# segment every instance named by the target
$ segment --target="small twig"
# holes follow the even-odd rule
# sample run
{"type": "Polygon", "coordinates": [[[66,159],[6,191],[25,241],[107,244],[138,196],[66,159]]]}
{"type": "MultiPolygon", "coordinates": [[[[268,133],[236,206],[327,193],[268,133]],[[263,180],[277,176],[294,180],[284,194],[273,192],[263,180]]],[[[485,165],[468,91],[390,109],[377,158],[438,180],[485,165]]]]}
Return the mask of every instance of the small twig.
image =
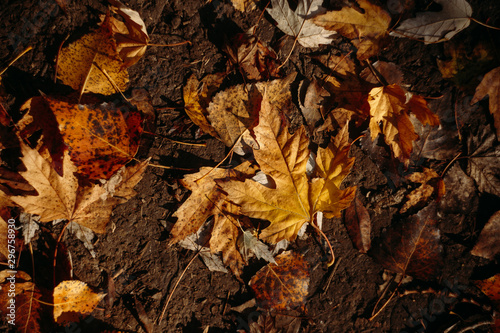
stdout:
{"type": "Polygon", "coordinates": [[[11,61],[10,61],[4,69],[0,72],[0,76],[3,75],[6,70],[19,59],[25,54],[31,50],[32,50],[32,46],[29,46],[11,61]]]}
{"type": "Polygon", "coordinates": [[[163,135],[154,133],[147,131],[143,131],[144,134],[152,135],[153,136],[157,136],[167,140],[171,142],[186,145],[188,145],[202,147],[206,147],[206,143],[189,143],[175,140],[167,137],[163,135]]]}
{"type": "Polygon", "coordinates": [[[67,220],[69,221],[64,225],[62,230],[56,242],[54,254],[53,265],[53,281],[54,289],[56,286],[56,264],[57,260],[58,246],[67,227],[71,221],[67,220]]]}
{"type": "Polygon", "coordinates": [[[381,84],[384,86],[388,86],[389,84],[385,78],[377,71],[368,59],[367,58],[366,62],[371,72],[379,82],[381,84]]]}
{"type": "Polygon", "coordinates": [[[167,47],[171,47],[184,45],[187,44],[191,45],[192,43],[189,41],[184,41],[182,42],[170,44],[160,44],[148,43],[147,46],[167,47]]]}
{"type": "Polygon", "coordinates": [[[444,175],[448,169],[459,157],[462,153],[463,152],[459,152],[447,165],[443,171],[440,176],[441,179],[442,177],[443,179],[444,175]]]}
{"type": "Polygon", "coordinates": [[[195,259],[201,252],[202,251],[198,251],[189,262],[179,277],[175,284],[173,289],[168,298],[161,314],[161,315],[158,320],[158,326],[160,326],[169,303],[179,283],[183,277],[185,273],[195,259]]]}

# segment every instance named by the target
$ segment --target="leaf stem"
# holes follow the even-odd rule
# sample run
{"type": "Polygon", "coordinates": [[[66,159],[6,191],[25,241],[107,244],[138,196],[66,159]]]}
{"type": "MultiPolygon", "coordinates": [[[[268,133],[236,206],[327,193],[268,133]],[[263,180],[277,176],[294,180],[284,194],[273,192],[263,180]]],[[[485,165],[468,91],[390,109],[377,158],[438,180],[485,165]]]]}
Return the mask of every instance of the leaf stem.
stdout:
{"type": "Polygon", "coordinates": [[[313,222],[310,222],[311,226],[313,226],[316,230],[325,240],[330,250],[330,251],[332,258],[327,264],[327,268],[328,267],[332,266],[335,262],[335,255],[332,247],[327,237],[321,229],[313,222]]]}
{"type": "Polygon", "coordinates": [[[471,17],[469,19],[474,22],[488,28],[496,30],[500,30],[500,28],[498,27],[491,26],[485,23],[478,21],[478,20],[471,17]]]}

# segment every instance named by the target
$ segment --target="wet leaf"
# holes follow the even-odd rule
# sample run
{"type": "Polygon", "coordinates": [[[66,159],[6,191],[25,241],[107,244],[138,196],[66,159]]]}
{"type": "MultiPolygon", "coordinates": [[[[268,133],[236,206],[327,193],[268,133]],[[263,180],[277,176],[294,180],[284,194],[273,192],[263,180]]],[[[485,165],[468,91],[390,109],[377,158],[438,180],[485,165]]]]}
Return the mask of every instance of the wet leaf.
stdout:
{"type": "Polygon", "coordinates": [[[435,225],[436,223],[436,208],[435,204],[431,204],[414,215],[394,225],[389,229],[384,231],[376,246],[372,247],[371,254],[377,262],[386,268],[396,273],[407,275],[424,280],[429,280],[436,277],[443,264],[442,259],[442,246],[440,242],[440,232],[435,225]]]}
{"type": "Polygon", "coordinates": [[[391,18],[389,14],[380,7],[373,4],[366,0],[357,0],[358,4],[364,11],[362,12],[353,7],[345,7],[339,11],[330,11],[324,14],[314,17],[313,22],[318,25],[330,31],[334,31],[351,40],[358,50],[357,57],[360,60],[365,60],[379,53],[381,49],[381,41],[387,34],[391,18]]]}
{"type": "Polygon", "coordinates": [[[116,49],[116,45],[109,27],[106,21],[95,31],[85,35],[62,49],[59,56],[57,77],[65,84],[71,87],[75,90],[85,92],[91,92],[106,95],[110,95],[117,92],[115,88],[103,71],[104,70],[121,92],[127,89],[129,80],[127,70],[123,68],[124,63],[120,58],[116,49]]]}
{"type": "Polygon", "coordinates": [[[413,143],[418,137],[410,120],[409,113],[412,112],[422,124],[428,124],[434,126],[439,125],[439,118],[428,109],[426,101],[420,96],[410,94],[410,96],[398,85],[391,85],[383,87],[377,87],[372,89],[368,100],[371,115],[370,126],[371,137],[373,141],[380,132],[384,134],[385,141],[391,148],[395,156],[403,162],[408,163],[413,147],[413,143]],[[381,123],[381,128],[378,124],[381,123]]]}
{"type": "Polygon", "coordinates": [[[120,15],[126,21],[123,22],[111,17],[109,21],[110,28],[116,42],[116,49],[120,57],[124,62],[124,66],[128,67],[136,63],[144,54],[148,46],[149,38],[145,24],[138,12],[131,9],[119,1],[115,0],[109,0],[112,11],[120,15]]]}
{"type": "Polygon", "coordinates": [[[472,13],[472,7],[464,0],[434,0],[443,7],[440,12],[423,12],[417,13],[415,18],[411,18],[404,21],[395,29],[389,35],[399,37],[404,37],[416,39],[423,41],[427,44],[441,42],[451,39],[455,35],[469,26],[472,13]]]}
{"type": "Polygon", "coordinates": [[[356,249],[357,249],[362,253],[367,253],[371,246],[371,223],[370,216],[367,209],[363,205],[359,199],[355,198],[351,203],[351,204],[345,211],[345,215],[344,222],[346,226],[348,233],[356,249]]]}
{"type": "Polygon", "coordinates": [[[336,33],[326,30],[312,22],[311,17],[325,11],[320,0],[299,0],[296,10],[292,11],[287,0],[271,0],[272,8],[267,8],[267,11],[276,22],[279,29],[288,35],[295,37],[302,46],[314,48],[320,45],[329,45],[332,41],[332,36],[336,33]]]}
{"type": "Polygon", "coordinates": [[[210,74],[204,77],[200,83],[194,74],[190,76],[186,84],[183,89],[184,106],[187,114],[193,122],[195,124],[201,128],[204,132],[218,138],[218,134],[210,124],[207,119],[207,108],[213,96],[218,89],[224,78],[223,74],[217,73],[219,74],[210,74]]]}
{"type": "Polygon", "coordinates": [[[68,147],[71,158],[78,168],[78,172],[92,179],[108,179],[119,169],[131,160],[137,152],[142,131],[141,123],[142,119],[141,114],[133,107],[129,105],[118,106],[113,103],[105,103],[98,105],[86,105],[70,103],[47,96],[44,98],[55,117],[64,142],[68,147]]]}
{"type": "Polygon", "coordinates": [[[265,80],[278,77],[280,63],[275,52],[271,49],[254,34],[255,27],[244,33],[239,33],[234,36],[229,43],[225,44],[223,50],[228,54],[230,62],[235,66],[238,67],[241,73],[247,80],[256,81],[265,80]]]}
{"type": "Polygon", "coordinates": [[[494,260],[496,256],[500,253],[500,211],[498,211],[492,215],[482,230],[478,240],[471,252],[471,254],[485,258],[490,260],[494,260]]]}
{"type": "Polygon", "coordinates": [[[254,156],[262,171],[273,180],[275,185],[271,188],[249,179],[244,182],[232,180],[222,180],[217,182],[228,195],[229,200],[241,207],[241,213],[250,217],[271,221],[271,225],[262,230],[260,238],[271,243],[276,243],[283,239],[293,240],[304,223],[311,222],[317,212],[322,211],[329,216],[339,216],[341,210],[348,206],[354,195],[354,188],[340,190],[336,184],[350,171],[343,168],[351,163],[336,160],[335,151],[330,153],[330,147],[318,153],[322,166],[319,170],[321,176],[313,179],[310,183],[306,172],[306,168],[309,157],[309,141],[305,133],[305,129],[301,126],[292,136],[281,120],[282,118],[277,110],[271,106],[267,99],[267,95],[264,95],[260,112],[259,125],[254,128],[255,139],[259,145],[259,149],[253,149],[254,156]]]}
{"type": "Polygon", "coordinates": [[[480,84],[477,86],[475,94],[470,104],[474,104],[483,99],[487,94],[489,97],[489,109],[491,114],[493,115],[497,138],[500,138],[500,67],[496,68],[486,74],[480,84]]]}
{"type": "Polygon", "coordinates": [[[282,311],[302,307],[304,306],[308,292],[309,282],[309,267],[302,255],[290,251],[286,251],[276,257],[276,264],[271,263],[260,270],[251,278],[249,284],[255,294],[257,302],[261,308],[282,311]]]}
{"type": "Polygon", "coordinates": [[[110,195],[108,188],[104,185],[98,185],[80,186],[77,178],[74,174],[77,170],[66,152],[63,161],[63,176],[59,176],[46,160],[35,150],[22,143],[21,150],[23,155],[21,159],[27,170],[19,173],[37,190],[39,195],[11,196],[11,200],[23,208],[26,213],[40,215],[40,222],[47,222],[58,219],[65,219],[89,228],[98,233],[103,233],[108,222],[113,208],[118,204],[127,201],[132,193],[129,189],[139,181],[148,163],[148,160],[131,167],[128,173],[130,177],[124,177],[118,187],[128,189],[121,193],[114,193],[115,196],[110,195]],[[124,195],[118,198],[118,194],[124,195]]]}
{"type": "Polygon", "coordinates": [[[105,295],[101,293],[94,293],[84,282],[75,280],[64,281],[56,286],[53,293],[54,305],[54,318],[57,323],[64,325],[73,322],[78,322],[81,316],[91,314],[105,295]]]}

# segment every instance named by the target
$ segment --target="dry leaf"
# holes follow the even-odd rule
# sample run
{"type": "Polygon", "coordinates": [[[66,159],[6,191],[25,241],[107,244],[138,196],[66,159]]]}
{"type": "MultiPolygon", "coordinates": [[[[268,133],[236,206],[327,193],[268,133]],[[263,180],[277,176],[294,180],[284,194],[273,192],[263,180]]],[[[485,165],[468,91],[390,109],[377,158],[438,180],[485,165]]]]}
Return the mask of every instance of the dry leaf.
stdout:
{"type": "Polygon", "coordinates": [[[112,11],[120,15],[126,22],[122,22],[111,17],[109,21],[110,28],[116,41],[116,49],[120,57],[124,62],[124,66],[128,67],[136,63],[144,54],[148,46],[149,38],[144,21],[143,21],[138,12],[131,9],[126,6],[119,1],[115,0],[109,0],[112,11]]]}
{"type": "Polygon", "coordinates": [[[423,172],[416,172],[411,174],[406,178],[412,182],[423,184],[419,187],[407,195],[407,200],[403,206],[400,210],[400,213],[404,213],[413,207],[419,206],[423,206],[428,200],[432,194],[436,193],[436,201],[439,201],[441,197],[445,194],[445,184],[441,178],[434,170],[423,167],[423,172]]]}
{"type": "Polygon", "coordinates": [[[330,11],[324,14],[314,17],[313,22],[318,25],[330,31],[335,31],[347,38],[351,39],[357,50],[357,58],[360,60],[365,60],[379,53],[381,48],[381,40],[386,36],[391,19],[390,15],[381,8],[371,3],[367,0],[357,0],[359,6],[363,9],[363,13],[352,7],[345,7],[339,11],[330,11]]]}
{"type": "Polygon", "coordinates": [[[78,322],[81,315],[87,315],[92,313],[99,303],[105,296],[105,294],[99,293],[94,293],[84,282],[75,280],[64,281],[56,286],[53,293],[54,311],[54,318],[57,323],[63,325],[73,322],[78,322]]]}
{"type": "Polygon", "coordinates": [[[243,257],[247,261],[254,255],[259,259],[263,259],[271,263],[276,263],[274,258],[267,245],[258,240],[254,233],[256,231],[249,230],[245,230],[240,237],[238,242],[238,246],[243,257]]]}
{"type": "Polygon", "coordinates": [[[497,275],[492,276],[488,279],[475,281],[476,286],[487,296],[489,297],[491,301],[495,304],[498,310],[500,311],[500,274],[495,274],[497,275]]]}
{"type": "MultiPolygon", "coordinates": [[[[11,200],[23,208],[26,213],[40,215],[40,222],[47,222],[58,219],[65,219],[89,228],[98,233],[103,233],[108,222],[113,208],[118,204],[126,201],[129,197],[109,196],[105,186],[93,185],[83,187],[79,185],[78,180],[74,174],[77,170],[75,165],[71,161],[68,154],[64,154],[63,165],[63,176],[59,176],[44,158],[35,150],[22,143],[21,150],[23,155],[21,159],[27,170],[19,173],[37,190],[38,195],[12,196],[11,200]]],[[[133,187],[140,179],[148,163],[148,160],[131,167],[130,173],[136,177],[123,178],[123,188],[133,187]]],[[[123,193],[129,195],[130,190],[123,193]]]]}
{"type": "Polygon", "coordinates": [[[218,138],[218,134],[208,121],[206,117],[208,113],[206,109],[208,107],[212,97],[218,89],[224,78],[224,76],[220,73],[215,74],[210,74],[204,77],[200,83],[194,74],[190,76],[183,89],[184,106],[187,114],[193,122],[195,124],[201,128],[204,132],[218,138]]]}
{"type": "Polygon", "coordinates": [[[316,25],[310,18],[325,11],[322,6],[322,0],[299,0],[295,11],[292,11],[287,0],[271,0],[272,8],[267,8],[267,11],[276,22],[279,29],[288,35],[295,37],[302,46],[314,48],[322,44],[327,45],[332,42],[332,37],[335,33],[316,25]]]}
{"type": "Polygon", "coordinates": [[[494,260],[496,256],[500,253],[500,211],[498,211],[492,215],[482,230],[478,240],[471,252],[471,254],[485,258],[490,260],[494,260]]]}
{"type": "Polygon", "coordinates": [[[371,246],[371,223],[370,216],[367,209],[363,205],[359,199],[355,198],[351,203],[351,204],[345,211],[345,215],[344,222],[346,226],[348,233],[356,249],[358,249],[360,253],[367,253],[371,246]]]}
{"type": "Polygon", "coordinates": [[[141,115],[134,107],[127,105],[118,106],[113,103],[104,103],[100,105],[86,105],[69,103],[46,95],[45,100],[55,116],[62,137],[69,150],[71,158],[78,168],[78,172],[92,179],[108,179],[119,169],[131,160],[137,152],[142,131],[141,123],[142,119],[141,115]]]}
{"type": "Polygon", "coordinates": [[[254,33],[255,26],[244,33],[238,33],[231,39],[230,43],[226,43],[222,49],[228,54],[231,63],[239,68],[242,75],[248,80],[253,81],[267,80],[279,76],[279,71],[280,63],[275,52],[262,42],[254,33]]]}
{"type": "Polygon", "coordinates": [[[310,131],[312,132],[320,120],[323,119],[323,107],[324,99],[331,95],[327,90],[323,88],[317,80],[313,79],[312,81],[306,80],[301,81],[299,85],[299,89],[298,100],[302,114],[310,131]]]}
{"type": "Polygon", "coordinates": [[[439,118],[428,109],[426,101],[420,96],[410,94],[411,98],[399,85],[389,85],[389,86],[373,88],[370,93],[368,101],[370,105],[370,112],[371,116],[370,125],[371,139],[375,140],[379,133],[383,133],[386,142],[391,148],[395,156],[403,162],[408,163],[413,147],[413,143],[418,137],[410,120],[408,112],[412,112],[422,124],[427,124],[434,126],[439,125],[439,118]],[[379,126],[380,122],[383,125],[381,130],[379,126]]]}
{"type": "Polygon", "coordinates": [[[242,12],[254,10],[256,7],[256,0],[231,0],[231,2],[235,8],[236,9],[242,12]]]}
{"type": "Polygon", "coordinates": [[[0,254],[2,254],[5,262],[8,257],[9,253],[8,244],[8,234],[9,236],[8,229],[8,225],[6,221],[0,216],[0,245],[0,254]]]}
{"type": "Polygon", "coordinates": [[[390,33],[391,36],[400,37],[404,37],[421,40],[427,44],[432,43],[442,42],[450,39],[458,33],[468,27],[470,23],[472,13],[472,9],[466,0],[433,0],[442,6],[441,12],[423,12],[417,13],[415,18],[408,19],[402,22],[399,26],[390,33]]]}
{"type": "Polygon", "coordinates": [[[309,267],[302,255],[290,251],[286,251],[276,257],[276,264],[271,263],[259,270],[251,279],[249,284],[255,294],[257,302],[261,308],[279,311],[289,310],[303,306],[307,298],[310,278],[309,275],[309,267]]]}
{"type": "Polygon", "coordinates": [[[384,232],[376,247],[372,247],[371,254],[375,260],[385,267],[393,272],[411,276],[419,279],[426,280],[435,278],[443,264],[442,259],[442,246],[440,242],[440,230],[435,226],[436,220],[436,204],[432,204],[405,220],[398,223],[384,232]]]}
{"type": "Polygon", "coordinates": [[[103,23],[100,28],[95,31],[85,35],[76,41],[63,48],[59,55],[57,77],[65,84],[78,91],[87,92],[91,92],[106,95],[110,95],[117,92],[115,88],[103,71],[110,77],[116,87],[122,91],[127,89],[129,80],[127,71],[123,66],[124,64],[117,53],[115,41],[112,37],[111,32],[107,24],[103,23]]]}
{"type": "MultiPolygon", "coordinates": [[[[403,82],[403,73],[399,66],[394,63],[381,61],[377,61],[372,64],[374,68],[385,80],[389,85],[393,84],[397,84],[401,85],[403,82]]],[[[366,81],[372,84],[379,85],[380,83],[376,76],[371,72],[370,68],[366,68],[360,73],[360,77],[366,81]]]]}
{"type": "Polygon", "coordinates": [[[349,172],[333,162],[336,157],[328,151],[332,148],[327,148],[324,153],[319,153],[324,167],[320,169],[321,175],[326,178],[315,178],[310,183],[306,172],[306,168],[309,157],[309,141],[302,126],[292,136],[282,122],[279,112],[271,106],[267,99],[267,95],[264,95],[259,118],[259,125],[254,128],[255,138],[259,145],[259,149],[254,149],[254,156],[262,171],[274,181],[275,186],[271,188],[249,179],[244,182],[233,180],[221,180],[217,182],[227,194],[230,200],[241,207],[241,213],[250,217],[267,220],[272,223],[262,231],[260,238],[272,243],[276,243],[283,239],[293,240],[304,223],[311,222],[316,212],[323,211],[330,216],[339,216],[341,210],[348,206],[353,197],[354,189],[339,190],[336,184],[342,176],[349,172]]]}
{"type": "Polygon", "coordinates": [[[37,301],[42,298],[40,291],[36,285],[31,281],[31,277],[26,272],[18,271],[14,274],[13,271],[5,270],[0,272],[0,311],[7,322],[12,320],[18,332],[29,332],[37,333],[42,332],[40,327],[41,313],[41,303],[37,301]],[[14,277],[15,284],[15,298],[12,298],[10,287],[14,277]],[[11,299],[15,300],[14,304],[11,303],[11,299]]]}
{"type": "Polygon", "coordinates": [[[477,86],[475,94],[470,104],[474,104],[483,99],[487,95],[489,95],[489,109],[491,114],[493,115],[497,138],[500,139],[500,67],[497,67],[486,74],[480,84],[477,86]]]}

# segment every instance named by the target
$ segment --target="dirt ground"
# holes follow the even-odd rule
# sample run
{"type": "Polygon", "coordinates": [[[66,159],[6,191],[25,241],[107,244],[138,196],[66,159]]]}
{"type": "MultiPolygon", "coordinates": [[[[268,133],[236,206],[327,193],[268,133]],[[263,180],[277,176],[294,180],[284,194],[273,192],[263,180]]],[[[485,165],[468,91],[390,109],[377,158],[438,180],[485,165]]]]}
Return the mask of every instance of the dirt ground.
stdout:
{"type": "MultiPolygon", "coordinates": [[[[179,277],[195,254],[185,249],[167,246],[169,232],[176,220],[172,215],[189,194],[178,182],[183,175],[202,166],[215,166],[228,153],[224,144],[207,135],[197,138],[197,129],[183,111],[182,88],[191,72],[199,76],[226,70],[226,59],[221,49],[224,33],[244,31],[256,24],[261,39],[272,44],[283,36],[266,15],[259,21],[262,8],[246,13],[237,12],[229,1],[165,0],[129,0],[127,4],[142,15],[153,43],[175,43],[187,40],[191,44],[174,47],[150,47],[143,58],[130,69],[131,87],[147,89],[157,112],[156,133],[184,142],[206,142],[206,147],[179,144],[158,136],[151,139],[151,147],[141,152],[141,158],[152,157],[151,163],[173,168],[149,167],[137,188],[137,196],[116,208],[106,233],[93,238],[95,259],[79,240],[67,233],[63,240],[72,258],[74,277],[103,292],[115,289],[114,297],[108,296],[91,316],[70,327],[54,327],[50,332],[101,332],[115,330],[122,332],[145,332],[148,320],[156,323],[179,277]],[[179,132],[170,132],[180,124],[186,125],[179,132]]],[[[470,255],[471,250],[488,218],[500,207],[500,198],[479,192],[473,180],[465,174],[467,159],[460,159],[447,168],[444,178],[447,193],[439,204],[439,227],[442,237],[444,264],[438,280],[430,282],[413,281],[405,289],[408,295],[397,295],[375,319],[369,320],[384,281],[384,269],[368,255],[359,253],[353,246],[342,219],[327,220],[323,229],[335,251],[337,264],[329,268],[325,265],[329,257],[321,240],[312,232],[305,238],[292,243],[291,248],[305,256],[310,265],[311,280],[305,314],[279,318],[289,322],[282,332],[443,332],[460,318],[467,323],[479,322],[491,317],[491,307],[471,281],[500,272],[500,264],[470,255]],[[430,287],[439,292],[424,293],[430,287]]],[[[30,45],[34,48],[8,69],[2,80],[12,97],[9,108],[16,111],[25,100],[42,92],[49,95],[61,88],[53,83],[55,55],[62,40],[68,35],[72,39],[93,27],[107,8],[97,0],[69,1],[68,14],[64,14],[53,0],[25,1],[3,0],[0,9],[0,60],[3,65],[15,54],[30,45]]],[[[472,71],[462,85],[443,79],[438,69],[437,59],[447,59],[443,44],[425,45],[417,41],[394,38],[378,58],[400,65],[408,90],[427,97],[450,96],[431,100],[431,107],[452,114],[451,128],[457,111],[462,120],[461,137],[449,146],[468,154],[466,140],[492,124],[486,101],[473,108],[468,104],[482,75],[500,63],[499,33],[474,23],[452,41],[472,49],[479,40],[497,43],[492,51],[496,65],[472,71]]],[[[209,271],[198,257],[189,266],[174,292],[162,321],[154,332],[232,332],[245,328],[265,312],[255,307],[238,312],[231,309],[253,298],[247,283],[264,262],[256,262],[244,269],[243,284],[229,274],[209,271]]],[[[413,157],[410,169],[391,169],[379,162],[381,157],[367,140],[359,140],[352,147],[351,154],[357,159],[345,186],[358,186],[357,197],[368,209],[372,223],[372,240],[397,221],[392,218],[402,205],[402,199],[415,187],[400,176],[424,165],[442,172],[454,156],[440,160],[413,157]],[[400,172],[399,176],[391,176],[390,172],[400,172]]],[[[285,74],[296,70],[301,78],[320,74],[320,68],[307,56],[312,50],[297,46],[284,69],[285,74]]],[[[500,27],[500,6],[497,0],[470,0],[474,19],[500,27]]],[[[313,52],[326,54],[331,50],[350,51],[350,45],[339,37],[332,45],[313,52]]],[[[51,266],[51,260],[35,259],[36,276],[43,280],[44,265],[51,266]]],[[[62,227],[45,224],[46,231],[56,237],[62,227]]],[[[292,45],[288,40],[279,54],[282,60],[292,45]]],[[[237,73],[231,73],[234,84],[243,82],[237,73]]],[[[416,1],[417,8],[425,8],[430,1],[416,1]]],[[[481,326],[474,332],[488,332],[487,326],[481,326]]],[[[31,272],[31,262],[26,258],[26,271],[31,272]]]]}

